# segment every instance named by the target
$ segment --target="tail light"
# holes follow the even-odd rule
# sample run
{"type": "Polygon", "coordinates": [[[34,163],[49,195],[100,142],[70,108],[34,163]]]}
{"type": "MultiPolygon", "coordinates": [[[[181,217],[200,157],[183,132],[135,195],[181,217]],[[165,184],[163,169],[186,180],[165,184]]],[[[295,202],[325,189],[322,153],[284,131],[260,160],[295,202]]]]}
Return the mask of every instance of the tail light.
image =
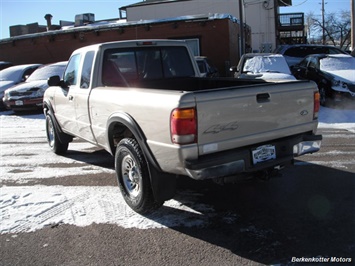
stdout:
{"type": "Polygon", "coordinates": [[[314,106],[313,119],[317,119],[318,118],[318,114],[320,109],[320,94],[319,92],[315,92],[314,95],[314,106]]]}
{"type": "Polygon", "coordinates": [[[171,138],[173,143],[178,144],[188,144],[197,142],[197,117],[195,108],[177,108],[172,111],[170,119],[171,138]]]}

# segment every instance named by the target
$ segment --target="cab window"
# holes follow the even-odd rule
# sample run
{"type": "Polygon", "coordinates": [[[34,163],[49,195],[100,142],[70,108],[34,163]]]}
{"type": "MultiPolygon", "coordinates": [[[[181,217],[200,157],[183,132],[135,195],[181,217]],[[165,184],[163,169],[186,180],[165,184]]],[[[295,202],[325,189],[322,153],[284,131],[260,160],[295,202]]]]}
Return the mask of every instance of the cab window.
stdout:
{"type": "Polygon", "coordinates": [[[67,86],[76,85],[77,83],[78,75],[80,60],[81,55],[80,54],[76,54],[71,57],[68,63],[68,65],[65,71],[64,76],[64,82],[65,82],[67,86]]]}
{"type": "Polygon", "coordinates": [[[93,61],[95,53],[94,51],[91,51],[87,52],[84,59],[82,71],[81,75],[80,88],[85,88],[83,89],[89,88],[90,84],[92,68],[93,61]]]}

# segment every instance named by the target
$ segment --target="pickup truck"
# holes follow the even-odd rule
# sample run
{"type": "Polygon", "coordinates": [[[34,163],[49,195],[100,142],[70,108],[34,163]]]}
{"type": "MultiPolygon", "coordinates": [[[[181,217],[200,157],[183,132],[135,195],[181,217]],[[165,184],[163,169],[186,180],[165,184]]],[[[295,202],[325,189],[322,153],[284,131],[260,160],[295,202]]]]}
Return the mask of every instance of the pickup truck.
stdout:
{"type": "Polygon", "coordinates": [[[265,177],[293,162],[294,157],[320,150],[322,135],[316,135],[319,106],[319,94],[315,82],[302,81],[275,83],[258,80],[248,80],[229,78],[201,78],[195,59],[184,41],[168,40],[136,40],[96,44],[81,48],[73,52],[69,60],[63,77],[55,76],[49,78],[48,83],[50,87],[45,92],[43,105],[46,118],[46,133],[49,145],[52,151],[57,154],[64,154],[74,137],[82,139],[108,151],[115,159],[115,169],[120,190],[127,204],[137,213],[147,213],[161,206],[165,201],[174,197],[177,177],[188,176],[197,180],[213,179],[221,181],[262,173],[265,177]]]}

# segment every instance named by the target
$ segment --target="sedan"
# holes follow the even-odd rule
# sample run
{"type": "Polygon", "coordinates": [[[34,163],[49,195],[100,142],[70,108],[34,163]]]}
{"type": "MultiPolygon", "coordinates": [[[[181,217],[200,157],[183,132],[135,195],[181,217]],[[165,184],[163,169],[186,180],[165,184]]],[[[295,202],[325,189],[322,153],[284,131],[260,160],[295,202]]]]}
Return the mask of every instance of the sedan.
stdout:
{"type": "Polygon", "coordinates": [[[287,62],[290,67],[294,66],[296,64],[300,63],[301,60],[308,55],[313,54],[346,54],[346,52],[340,49],[333,46],[325,45],[302,44],[298,44],[294,45],[282,45],[278,47],[275,51],[275,53],[280,54],[282,54],[285,58],[287,62]]]}
{"type": "Polygon", "coordinates": [[[3,99],[4,93],[5,90],[19,83],[23,82],[40,66],[42,65],[38,64],[26,64],[24,65],[20,65],[9,67],[5,69],[0,71],[0,109],[4,109],[3,99]]]}
{"type": "Polygon", "coordinates": [[[340,102],[349,99],[355,100],[355,58],[349,55],[341,54],[334,55],[324,54],[314,54],[306,57],[298,64],[292,68],[292,72],[297,79],[308,80],[312,80],[317,83],[321,98],[320,100],[322,105],[326,105],[327,101],[340,102]]]}
{"type": "Polygon", "coordinates": [[[261,79],[271,81],[287,81],[296,80],[296,78],[292,75],[288,65],[285,59],[282,55],[278,54],[262,53],[249,53],[243,55],[239,62],[238,67],[232,67],[230,71],[234,72],[234,77],[238,78],[249,79],[261,79]]]}
{"type": "Polygon", "coordinates": [[[60,62],[52,64],[46,65],[40,67],[32,73],[30,77],[23,83],[17,85],[8,89],[5,91],[3,101],[7,109],[11,109],[14,111],[18,111],[31,110],[42,109],[43,96],[45,91],[48,87],[47,80],[52,76],[62,76],[64,72],[67,62],[60,62]]]}

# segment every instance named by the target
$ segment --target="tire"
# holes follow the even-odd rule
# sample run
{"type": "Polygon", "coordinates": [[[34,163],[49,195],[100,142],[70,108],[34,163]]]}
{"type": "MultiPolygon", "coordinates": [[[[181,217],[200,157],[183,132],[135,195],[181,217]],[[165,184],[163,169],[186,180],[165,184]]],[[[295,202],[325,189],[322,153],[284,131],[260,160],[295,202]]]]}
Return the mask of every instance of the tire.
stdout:
{"type": "Polygon", "coordinates": [[[124,199],[131,209],[140,214],[146,214],[160,207],[164,202],[157,202],[154,197],[151,185],[149,171],[143,154],[136,140],[130,138],[126,138],[121,140],[117,147],[115,155],[115,166],[118,182],[118,184],[124,199]]]}
{"type": "Polygon", "coordinates": [[[52,151],[56,154],[65,154],[68,149],[69,142],[67,141],[62,142],[59,137],[58,134],[57,130],[55,127],[53,118],[51,114],[47,112],[46,117],[46,134],[48,143],[52,151]]]}

